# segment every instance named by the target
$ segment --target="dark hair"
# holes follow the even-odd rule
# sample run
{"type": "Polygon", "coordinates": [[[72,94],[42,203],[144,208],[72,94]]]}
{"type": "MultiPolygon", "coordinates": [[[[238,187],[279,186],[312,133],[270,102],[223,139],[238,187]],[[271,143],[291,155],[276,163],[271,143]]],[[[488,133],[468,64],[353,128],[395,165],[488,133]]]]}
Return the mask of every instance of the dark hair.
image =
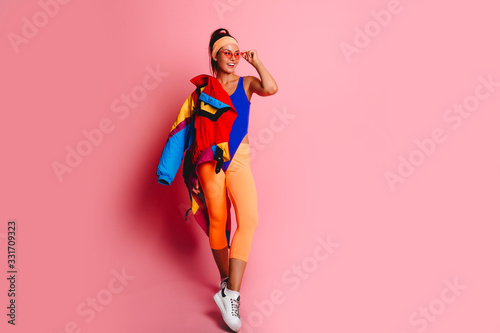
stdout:
{"type": "Polygon", "coordinates": [[[225,36],[229,36],[234,38],[234,37],[230,35],[228,30],[223,28],[219,28],[212,33],[210,40],[208,51],[209,51],[210,61],[210,65],[211,71],[213,76],[216,76],[217,70],[218,68],[217,61],[213,60],[212,56],[213,46],[216,41],[221,38],[225,36]]]}

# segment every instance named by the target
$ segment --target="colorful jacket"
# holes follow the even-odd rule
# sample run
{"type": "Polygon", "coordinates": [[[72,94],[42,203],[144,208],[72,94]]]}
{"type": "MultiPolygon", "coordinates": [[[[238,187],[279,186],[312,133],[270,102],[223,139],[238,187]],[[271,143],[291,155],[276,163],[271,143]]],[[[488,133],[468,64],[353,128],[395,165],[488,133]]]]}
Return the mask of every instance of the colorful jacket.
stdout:
{"type": "MultiPolygon", "coordinates": [[[[171,185],[183,159],[183,176],[185,184],[188,190],[192,206],[186,211],[185,220],[188,216],[189,210],[191,210],[197,222],[208,236],[209,232],[209,219],[203,191],[200,185],[200,192],[197,196],[191,192],[198,178],[197,167],[200,163],[211,160],[217,160],[216,173],[220,172],[223,162],[231,160],[229,148],[229,136],[237,114],[230,97],[216,78],[212,76],[201,74],[189,80],[197,87],[184,102],[172,127],[161,155],[157,169],[158,183],[165,185],[171,185]]],[[[228,247],[230,247],[231,219],[231,203],[226,190],[227,212],[226,235],[228,247]]]]}

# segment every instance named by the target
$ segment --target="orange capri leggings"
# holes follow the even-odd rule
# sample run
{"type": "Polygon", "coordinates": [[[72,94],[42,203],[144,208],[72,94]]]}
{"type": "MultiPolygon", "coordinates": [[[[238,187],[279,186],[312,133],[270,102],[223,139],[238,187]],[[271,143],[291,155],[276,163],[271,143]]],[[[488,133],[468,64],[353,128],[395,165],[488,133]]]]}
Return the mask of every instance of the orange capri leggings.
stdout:
{"type": "Polygon", "coordinates": [[[236,258],[248,262],[253,236],[258,223],[257,198],[256,188],[250,166],[250,144],[241,142],[231,161],[225,173],[222,168],[219,173],[215,173],[216,160],[201,163],[198,167],[199,182],[205,197],[209,218],[209,239],[210,247],[215,250],[222,249],[227,246],[226,231],[227,212],[226,199],[226,189],[234,206],[237,223],[237,227],[231,242],[229,258],[236,258]]]}

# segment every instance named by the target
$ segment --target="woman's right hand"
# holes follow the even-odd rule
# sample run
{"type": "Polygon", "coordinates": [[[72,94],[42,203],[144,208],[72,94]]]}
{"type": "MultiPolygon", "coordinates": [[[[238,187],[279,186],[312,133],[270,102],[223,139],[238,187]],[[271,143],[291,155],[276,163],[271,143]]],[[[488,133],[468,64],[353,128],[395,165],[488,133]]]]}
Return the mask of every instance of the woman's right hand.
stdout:
{"type": "Polygon", "coordinates": [[[194,186],[192,190],[193,194],[198,195],[200,192],[199,180],[197,179],[194,186]]]}

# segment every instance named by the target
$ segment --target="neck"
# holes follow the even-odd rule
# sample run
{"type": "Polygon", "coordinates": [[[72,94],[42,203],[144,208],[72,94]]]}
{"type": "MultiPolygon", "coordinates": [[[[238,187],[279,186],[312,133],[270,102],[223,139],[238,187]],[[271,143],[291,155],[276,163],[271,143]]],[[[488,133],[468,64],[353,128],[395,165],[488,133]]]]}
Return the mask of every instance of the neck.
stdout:
{"type": "Polygon", "coordinates": [[[229,83],[230,81],[234,80],[236,76],[234,73],[220,72],[221,73],[217,73],[216,79],[222,84],[225,85],[229,83]]]}

